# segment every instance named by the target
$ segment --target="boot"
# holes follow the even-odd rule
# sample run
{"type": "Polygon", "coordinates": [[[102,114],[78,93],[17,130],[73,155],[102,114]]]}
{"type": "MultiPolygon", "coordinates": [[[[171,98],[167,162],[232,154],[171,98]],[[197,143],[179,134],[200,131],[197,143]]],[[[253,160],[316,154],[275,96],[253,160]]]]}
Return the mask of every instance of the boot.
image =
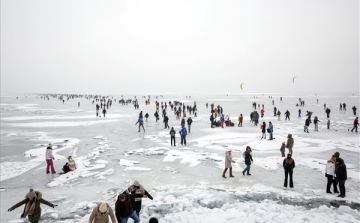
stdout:
{"type": "Polygon", "coordinates": [[[225,170],[224,169],[222,177],[225,178],[226,178],[225,173],[226,175],[227,169],[226,167],[225,170]]]}
{"type": "Polygon", "coordinates": [[[234,177],[232,174],[232,168],[230,168],[230,177],[234,177]]]}

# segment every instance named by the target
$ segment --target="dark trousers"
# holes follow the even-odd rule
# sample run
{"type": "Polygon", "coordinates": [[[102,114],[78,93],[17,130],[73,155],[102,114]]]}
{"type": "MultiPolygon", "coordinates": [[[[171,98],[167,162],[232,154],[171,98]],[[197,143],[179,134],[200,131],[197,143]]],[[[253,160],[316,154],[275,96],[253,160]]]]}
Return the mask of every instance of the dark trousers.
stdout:
{"type": "Polygon", "coordinates": [[[186,145],[186,136],[181,136],[181,145],[184,145],[182,144],[186,145]]]}
{"type": "Polygon", "coordinates": [[[290,188],[293,188],[293,170],[289,170],[285,169],[285,174],[284,187],[287,187],[288,183],[288,176],[290,176],[290,188]]]}
{"type": "Polygon", "coordinates": [[[174,146],[176,146],[175,136],[171,136],[171,147],[173,144],[174,141],[174,146]]]}
{"type": "Polygon", "coordinates": [[[285,120],[289,119],[290,121],[290,117],[288,115],[287,117],[286,115],[285,120]]]}
{"type": "Polygon", "coordinates": [[[337,191],[337,187],[335,178],[334,180],[332,175],[327,175],[327,183],[326,192],[332,192],[330,191],[331,185],[332,184],[333,184],[334,192],[335,194],[337,191]]]}
{"type": "Polygon", "coordinates": [[[352,130],[351,129],[352,133],[355,128],[356,133],[357,131],[358,125],[357,124],[355,125],[354,123],[354,126],[352,130]]]}
{"type": "Polygon", "coordinates": [[[339,185],[340,195],[346,196],[345,195],[346,191],[345,190],[345,181],[347,180],[339,180],[339,185]]]}

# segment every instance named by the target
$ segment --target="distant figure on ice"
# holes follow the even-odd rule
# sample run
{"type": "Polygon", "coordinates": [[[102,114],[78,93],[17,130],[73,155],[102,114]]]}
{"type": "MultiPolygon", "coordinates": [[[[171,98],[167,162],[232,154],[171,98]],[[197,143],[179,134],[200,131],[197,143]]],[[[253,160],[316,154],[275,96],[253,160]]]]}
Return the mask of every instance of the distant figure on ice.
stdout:
{"type": "Polygon", "coordinates": [[[266,139],[266,124],[264,121],[262,125],[261,124],[261,129],[262,135],[261,139],[264,139],[262,138],[266,139]]]}
{"type": "Polygon", "coordinates": [[[225,153],[225,169],[224,169],[222,177],[225,178],[227,177],[225,175],[227,171],[229,168],[230,172],[229,177],[235,177],[232,174],[232,163],[234,163],[236,162],[232,160],[232,156],[231,154],[232,150],[230,149],[228,149],[225,153]]]}
{"type": "Polygon", "coordinates": [[[359,132],[357,131],[359,123],[358,118],[357,116],[354,120],[353,124],[354,126],[351,131],[352,133],[355,128],[355,132],[359,132]]]}
{"type": "Polygon", "coordinates": [[[271,121],[269,121],[269,126],[267,130],[270,135],[270,139],[268,140],[273,140],[274,139],[273,136],[273,125],[271,121]]]}
{"type": "Polygon", "coordinates": [[[355,114],[356,116],[356,111],[357,109],[354,105],[352,108],[354,116],[355,114]]]}
{"type": "Polygon", "coordinates": [[[169,127],[168,123],[169,119],[167,115],[164,116],[164,121],[163,121],[165,125],[164,129],[169,128],[169,127]]]}
{"type": "Polygon", "coordinates": [[[280,150],[283,158],[284,156],[285,158],[285,146],[286,148],[285,142],[282,142],[282,143],[280,150]]]}
{"type": "Polygon", "coordinates": [[[317,116],[315,116],[313,121],[314,123],[314,131],[318,131],[318,122],[321,122],[319,121],[317,116]]]}
{"type": "Polygon", "coordinates": [[[145,117],[146,121],[147,123],[148,121],[149,114],[147,112],[144,117],[145,117]]]}
{"type": "Polygon", "coordinates": [[[280,121],[280,118],[281,114],[280,110],[277,111],[278,121],[280,121]]]}
{"type": "Polygon", "coordinates": [[[343,110],[347,111],[346,110],[346,103],[343,103],[343,110]]]}
{"type": "Polygon", "coordinates": [[[154,114],[154,115],[156,119],[156,123],[159,119],[159,115],[157,110],[154,114]]]}
{"type": "Polygon", "coordinates": [[[184,116],[181,120],[181,124],[179,125],[184,126],[185,126],[185,119],[184,116]]]}
{"type": "Polygon", "coordinates": [[[109,223],[109,216],[111,219],[112,223],[116,223],[116,221],[114,213],[110,205],[104,202],[102,202],[95,206],[89,218],[89,223],[109,223]]]}
{"type": "Polygon", "coordinates": [[[329,118],[327,121],[327,128],[329,131],[330,128],[330,123],[331,125],[330,120],[329,118]]]}
{"type": "Polygon", "coordinates": [[[186,145],[186,139],[187,131],[184,124],[183,126],[182,124],[182,127],[180,131],[179,131],[181,138],[181,145],[184,145],[182,144],[186,145]]]}
{"type": "Polygon", "coordinates": [[[286,189],[288,184],[288,176],[290,177],[289,182],[290,180],[290,188],[292,189],[294,185],[293,184],[293,170],[295,167],[295,162],[292,158],[292,154],[290,152],[287,156],[287,158],[285,158],[283,162],[283,166],[285,174],[284,187],[284,189],[286,189]]]}
{"type": "Polygon", "coordinates": [[[188,129],[189,134],[191,130],[192,121],[193,122],[191,117],[190,117],[187,119],[188,129]]]}
{"type": "Polygon", "coordinates": [[[140,132],[140,128],[142,127],[145,133],[145,131],[143,123],[143,119],[140,117],[139,116],[137,123],[136,121],[135,125],[139,124],[139,128],[138,132],[140,132]]]}
{"type": "Polygon", "coordinates": [[[292,138],[292,134],[288,134],[287,140],[286,147],[287,148],[289,149],[289,153],[293,154],[293,150],[292,149],[294,145],[294,139],[292,138]]]}
{"type": "Polygon", "coordinates": [[[246,151],[244,152],[244,156],[246,168],[242,171],[242,172],[244,176],[246,171],[247,173],[247,175],[251,175],[250,172],[250,168],[251,164],[253,161],[251,153],[251,149],[248,145],[246,148],[246,151]]]}
{"type": "Polygon", "coordinates": [[[105,116],[107,112],[105,108],[105,105],[102,112],[105,119],[105,116]]]}
{"type": "Polygon", "coordinates": [[[327,107],[325,111],[327,115],[327,118],[330,118],[330,114],[331,110],[328,108],[327,107]]]}
{"type": "Polygon", "coordinates": [[[309,133],[309,131],[308,131],[310,123],[311,123],[310,118],[309,116],[305,121],[304,129],[304,133],[305,132],[309,133]]]}
{"type": "Polygon", "coordinates": [[[298,118],[301,118],[301,109],[299,109],[298,112],[298,118]]]}
{"type": "Polygon", "coordinates": [[[24,210],[20,218],[24,218],[28,217],[28,220],[32,223],[38,223],[41,217],[41,211],[40,204],[44,204],[49,206],[53,208],[58,205],[55,205],[48,201],[42,198],[42,193],[39,191],[34,191],[33,188],[30,188],[30,191],[26,194],[25,199],[24,199],[16,204],[9,208],[8,211],[11,211],[19,207],[24,204],[25,204],[24,210]]]}
{"type": "Polygon", "coordinates": [[[243,116],[241,113],[238,118],[239,123],[238,126],[238,127],[242,127],[243,120],[243,116]]]}
{"type": "Polygon", "coordinates": [[[51,168],[52,175],[56,173],[54,168],[53,161],[55,159],[53,155],[52,144],[50,143],[47,147],[45,156],[46,158],[47,165],[46,170],[47,175],[49,173],[50,173],[49,169],[51,168]]]}
{"type": "Polygon", "coordinates": [[[171,146],[173,146],[173,143],[175,148],[176,144],[175,137],[176,131],[175,133],[174,127],[172,127],[169,133],[171,137],[171,146]]]}
{"type": "Polygon", "coordinates": [[[211,124],[211,128],[214,128],[214,122],[215,118],[214,118],[213,114],[211,114],[210,119],[211,124]]]}
{"type": "Polygon", "coordinates": [[[285,120],[286,122],[287,118],[290,122],[290,112],[287,110],[285,113],[285,117],[286,115],[285,120]]]}

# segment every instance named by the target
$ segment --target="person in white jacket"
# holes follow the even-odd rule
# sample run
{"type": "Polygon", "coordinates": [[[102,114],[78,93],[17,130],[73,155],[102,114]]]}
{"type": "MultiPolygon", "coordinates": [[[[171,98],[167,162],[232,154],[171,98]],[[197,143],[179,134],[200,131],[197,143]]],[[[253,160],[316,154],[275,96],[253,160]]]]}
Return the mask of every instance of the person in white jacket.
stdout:
{"type": "Polygon", "coordinates": [[[327,182],[326,193],[332,194],[331,190],[330,192],[331,184],[333,184],[334,189],[334,193],[338,193],[336,183],[334,177],[335,179],[335,163],[331,158],[327,161],[325,171],[325,175],[327,178],[327,182]]]}
{"type": "Polygon", "coordinates": [[[52,174],[56,174],[53,164],[54,157],[53,155],[52,146],[53,145],[49,144],[46,150],[46,151],[45,155],[47,164],[46,171],[47,174],[50,173],[49,170],[50,167],[51,169],[52,174]]]}

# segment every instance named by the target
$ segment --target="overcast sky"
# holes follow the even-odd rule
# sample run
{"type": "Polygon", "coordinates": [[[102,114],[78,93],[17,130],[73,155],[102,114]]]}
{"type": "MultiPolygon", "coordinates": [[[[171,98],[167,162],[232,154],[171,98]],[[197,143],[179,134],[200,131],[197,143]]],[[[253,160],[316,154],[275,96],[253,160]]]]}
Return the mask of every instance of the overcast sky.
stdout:
{"type": "Polygon", "coordinates": [[[215,93],[286,92],[359,92],[359,0],[353,0],[200,0],[97,0],[63,0],[59,1],[47,0],[1,0],[1,93],[108,93],[211,92],[215,93]],[[298,76],[292,83],[293,76],[298,76]],[[243,83],[243,91],[239,86],[243,83]]]}

